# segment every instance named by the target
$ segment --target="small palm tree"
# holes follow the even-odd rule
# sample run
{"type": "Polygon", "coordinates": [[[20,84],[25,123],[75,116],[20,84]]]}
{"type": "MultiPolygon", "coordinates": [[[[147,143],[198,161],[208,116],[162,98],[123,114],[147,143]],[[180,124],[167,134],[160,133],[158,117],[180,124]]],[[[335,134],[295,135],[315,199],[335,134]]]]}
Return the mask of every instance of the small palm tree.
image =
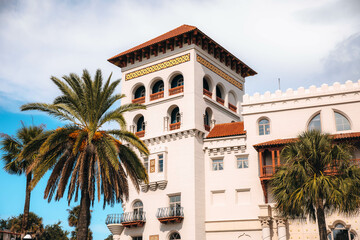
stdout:
{"type": "MultiPolygon", "coordinates": [[[[80,205],[79,205],[67,210],[69,213],[68,219],[68,223],[70,227],[75,227],[75,230],[71,232],[71,235],[70,240],[76,240],[77,238],[78,227],[77,229],[79,219],[80,209],[80,205]]],[[[89,228],[88,231],[88,240],[92,240],[92,232],[89,228]]],[[[91,213],[90,215],[90,221],[91,219],[91,213]]]]}
{"type": "Polygon", "coordinates": [[[52,169],[44,194],[50,202],[55,194],[55,200],[61,199],[68,185],[67,199],[70,205],[73,196],[77,202],[79,193],[81,197],[77,239],[82,240],[87,240],[90,219],[90,204],[94,203],[96,191],[99,202],[102,193],[104,197],[104,206],[128,199],[129,192],[128,185],[129,178],[139,192],[139,181],[149,181],[145,168],[134,150],[146,155],[149,153],[145,144],[131,132],[126,131],[126,123],[122,113],[136,109],[144,109],[144,105],[136,104],[126,104],[113,109],[109,109],[125,95],[114,94],[115,88],[119,84],[119,80],[110,83],[111,74],[104,85],[101,70],[97,71],[93,81],[87,70],[84,70],[81,78],[75,74],[64,76],[62,80],[52,76],[51,80],[57,85],[62,94],[56,98],[52,104],[40,103],[33,103],[22,105],[21,110],[37,110],[45,112],[52,116],[70,122],[70,124],[52,131],[48,131],[30,143],[21,154],[25,156],[39,149],[39,154],[27,171],[34,171],[34,177],[31,184],[33,188],[48,170],[52,169]],[[107,130],[102,130],[103,125],[110,122],[115,122],[119,124],[119,129],[107,130]],[[120,140],[128,143],[130,147],[123,144],[120,140]]]}
{"type": "Polygon", "coordinates": [[[33,153],[20,158],[20,154],[24,147],[28,143],[42,133],[44,129],[44,125],[36,126],[31,126],[27,127],[22,122],[22,127],[17,131],[16,138],[6,134],[0,134],[0,136],[2,139],[0,143],[1,149],[4,153],[2,159],[5,164],[4,168],[8,173],[21,175],[22,174],[26,174],[26,189],[24,209],[22,222],[21,227],[21,232],[24,233],[26,232],[28,225],[28,220],[30,205],[30,197],[31,195],[30,182],[32,179],[32,172],[30,171],[26,173],[26,170],[36,156],[36,152],[33,153]]]}
{"type": "Polygon", "coordinates": [[[299,135],[298,140],[285,146],[282,152],[282,156],[286,161],[285,166],[280,167],[271,180],[271,184],[276,203],[276,207],[280,214],[286,217],[304,217],[309,216],[312,220],[317,220],[320,240],[327,240],[326,220],[325,215],[336,211],[346,214],[356,213],[360,206],[360,170],[358,166],[351,164],[350,160],[352,156],[352,146],[345,144],[336,144],[328,134],[323,134],[318,131],[314,130],[299,135]]]}

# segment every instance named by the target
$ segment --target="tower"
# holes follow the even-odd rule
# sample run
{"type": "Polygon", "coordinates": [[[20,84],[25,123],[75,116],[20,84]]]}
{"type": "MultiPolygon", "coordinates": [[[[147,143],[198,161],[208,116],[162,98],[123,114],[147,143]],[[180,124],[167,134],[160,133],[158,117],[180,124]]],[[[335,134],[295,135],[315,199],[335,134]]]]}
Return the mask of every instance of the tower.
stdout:
{"type": "Polygon", "coordinates": [[[194,26],[183,25],[171,31],[110,58],[110,62],[121,68],[122,72],[122,93],[126,95],[122,103],[143,103],[147,109],[133,111],[125,115],[129,130],[133,132],[146,143],[150,151],[150,156],[141,156],[148,171],[149,177],[149,184],[141,184],[141,192],[131,189],[129,201],[123,204],[123,215],[110,214],[106,222],[114,235],[114,239],[132,239],[136,240],[145,239],[205,239],[205,181],[204,138],[215,124],[241,121],[241,100],[244,93],[244,87],[245,77],[257,74],[252,69],[194,26]]]}

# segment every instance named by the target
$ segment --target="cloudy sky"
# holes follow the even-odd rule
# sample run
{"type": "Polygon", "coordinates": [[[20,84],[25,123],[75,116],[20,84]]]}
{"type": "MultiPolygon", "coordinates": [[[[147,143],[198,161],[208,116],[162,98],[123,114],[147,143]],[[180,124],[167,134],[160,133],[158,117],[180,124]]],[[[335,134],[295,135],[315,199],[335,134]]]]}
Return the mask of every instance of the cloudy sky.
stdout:
{"type": "MultiPolygon", "coordinates": [[[[277,79],[281,78],[281,89],[304,87],[325,83],[344,82],[348,80],[357,81],[360,77],[360,0],[287,0],[255,0],[251,1],[239,0],[198,0],[194,1],[136,0],[131,1],[115,0],[65,0],[60,1],[38,0],[0,0],[0,131],[12,134],[18,126],[21,119],[31,123],[32,119],[37,123],[43,122],[47,123],[48,128],[55,127],[60,123],[35,113],[25,115],[18,110],[21,104],[35,101],[50,102],[58,92],[48,78],[52,75],[59,77],[70,72],[80,73],[85,67],[93,74],[98,67],[107,75],[113,72],[114,79],[121,77],[120,69],[105,61],[110,57],[170,30],[184,24],[194,25],[258,72],[257,76],[246,78],[246,92],[250,94],[257,92],[274,91],[278,88],[277,79]]],[[[0,217],[6,217],[20,213],[22,209],[22,183],[16,175],[10,177],[1,171],[0,175],[1,189],[8,189],[8,193],[18,199],[20,203],[0,202],[0,217]],[[17,184],[10,188],[5,182],[17,184]]],[[[47,203],[41,199],[41,185],[37,193],[33,193],[34,204],[32,210],[43,216],[45,223],[53,223],[58,218],[66,223],[66,203],[47,203]],[[55,206],[60,210],[54,211],[55,206]]],[[[103,212],[101,206],[96,205],[94,209],[96,216],[92,226],[97,235],[95,239],[102,239],[108,235],[104,222],[106,213],[119,211],[109,208],[103,212]]]]}

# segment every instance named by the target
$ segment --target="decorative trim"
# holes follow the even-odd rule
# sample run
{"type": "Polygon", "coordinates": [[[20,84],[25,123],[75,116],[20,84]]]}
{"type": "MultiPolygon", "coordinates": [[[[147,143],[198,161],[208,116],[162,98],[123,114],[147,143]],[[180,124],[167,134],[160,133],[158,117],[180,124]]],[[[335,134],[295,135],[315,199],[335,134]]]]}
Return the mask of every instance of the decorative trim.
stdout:
{"type": "Polygon", "coordinates": [[[151,182],[148,184],[141,184],[141,191],[146,193],[150,189],[152,191],[156,191],[157,189],[164,190],[166,188],[168,181],[166,180],[162,180],[160,181],[155,182],[151,182]]]}
{"type": "Polygon", "coordinates": [[[272,223],[272,218],[269,216],[260,216],[259,218],[261,225],[262,228],[269,228],[271,223],[272,223]]]}
{"type": "Polygon", "coordinates": [[[285,218],[279,217],[275,217],[274,219],[277,225],[277,227],[285,227],[286,225],[287,219],[285,218]]]}
{"type": "Polygon", "coordinates": [[[171,59],[154,65],[137,70],[129,73],[125,75],[125,79],[126,81],[139,77],[155,72],[171,67],[190,61],[190,53],[177,57],[171,59]]]}
{"type": "Polygon", "coordinates": [[[178,140],[184,138],[192,137],[196,137],[202,139],[204,138],[205,134],[206,133],[196,129],[189,129],[191,130],[186,130],[172,133],[168,134],[146,139],[143,139],[143,142],[148,146],[162,143],[167,142],[178,140]]]}
{"type": "Polygon", "coordinates": [[[241,90],[243,90],[243,84],[239,82],[212,64],[206,60],[202,57],[198,55],[197,56],[197,61],[201,64],[221,77],[241,90]]]}

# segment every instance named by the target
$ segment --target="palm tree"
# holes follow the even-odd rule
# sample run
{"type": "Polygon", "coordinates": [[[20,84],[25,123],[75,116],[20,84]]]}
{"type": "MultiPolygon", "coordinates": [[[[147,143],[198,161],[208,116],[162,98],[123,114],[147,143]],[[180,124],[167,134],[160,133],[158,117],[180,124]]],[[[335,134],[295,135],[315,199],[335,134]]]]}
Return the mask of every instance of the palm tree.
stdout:
{"type": "Polygon", "coordinates": [[[55,200],[61,199],[67,186],[68,190],[67,199],[69,203],[75,195],[76,202],[80,191],[81,196],[78,229],[78,239],[83,240],[87,239],[90,220],[90,204],[94,203],[95,191],[99,202],[102,193],[104,197],[104,209],[107,204],[113,205],[128,198],[129,193],[128,184],[128,178],[132,181],[135,187],[139,192],[139,181],[148,182],[148,177],[145,169],[135,151],[148,155],[148,150],[145,144],[131,132],[126,131],[126,123],[122,113],[136,109],[145,109],[142,104],[126,104],[113,109],[109,109],[118,101],[125,96],[120,94],[113,94],[120,80],[110,83],[111,74],[104,85],[101,71],[97,70],[93,81],[87,70],[84,70],[81,78],[75,74],[64,76],[62,80],[55,77],[50,78],[57,86],[63,95],[57,96],[52,104],[40,103],[33,103],[22,105],[21,110],[38,110],[60,119],[71,123],[52,131],[48,131],[30,143],[22,152],[24,156],[39,149],[39,154],[28,170],[35,173],[30,187],[34,187],[48,170],[52,169],[44,194],[50,203],[55,193],[55,200]],[[107,130],[102,130],[103,125],[110,122],[115,122],[120,125],[119,129],[107,130]],[[119,140],[127,142],[131,148],[123,144],[119,140]]]}
{"type": "Polygon", "coordinates": [[[356,213],[360,206],[360,193],[358,190],[360,186],[360,168],[350,162],[353,148],[347,144],[338,144],[334,142],[330,135],[321,133],[318,131],[314,130],[312,131],[303,133],[298,136],[298,140],[285,146],[282,152],[282,156],[286,162],[284,166],[280,167],[271,180],[271,185],[276,203],[276,207],[280,214],[286,217],[304,217],[309,216],[313,221],[317,220],[320,240],[327,240],[326,222],[325,215],[337,211],[341,213],[348,214],[356,213]]]}
{"type": "Polygon", "coordinates": [[[44,125],[36,126],[32,126],[26,127],[22,122],[22,127],[18,130],[16,134],[16,138],[5,134],[0,134],[0,136],[2,139],[0,143],[1,149],[4,153],[2,159],[5,164],[4,170],[11,174],[16,174],[20,175],[25,173],[26,175],[26,189],[24,209],[22,222],[21,227],[21,232],[24,233],[26,232],[28,225],[28,220],[30,205],[30,194],[31,196],[30,182],[32,178],[32,172],[30,171],[26,173],[27,168],[31,163],[34,160],[36,152],[29,155],[27,155],[20,159],[20,154],[25,145],[42,133],[44,129],[44,125]]]}

